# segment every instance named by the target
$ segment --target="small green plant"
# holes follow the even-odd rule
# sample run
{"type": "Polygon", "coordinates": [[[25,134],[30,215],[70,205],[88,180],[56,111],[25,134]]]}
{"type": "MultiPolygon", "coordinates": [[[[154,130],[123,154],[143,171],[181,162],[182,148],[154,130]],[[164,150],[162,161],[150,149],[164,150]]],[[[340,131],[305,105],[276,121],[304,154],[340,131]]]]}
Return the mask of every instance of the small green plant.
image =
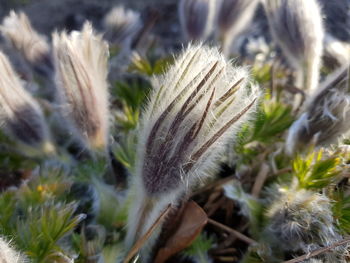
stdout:
{"type": "Polygon", "coordinates": [[[186,256],[195,260],[200,263],[209,263],[210,261],[208,255],[209,250],[213,247],[214,239],[210,237],[209,238],[206,234],[202,233],[194,240],[190,247],[186,249],[183,253],[186,256]]]}
{"type": "Polygon", "coordinates": [[[294,174],[298,180],[299,186],[300,188],[309,189],[321,189],[327,186],[337,178],[341,171],[339,168],[340,160],[337,153],[330,156],[324,156],[324,150],[320,150],[318,151],[310,151],[306,156],[302,156],[298,155],[293,161],[292,165],[294,174]]]}

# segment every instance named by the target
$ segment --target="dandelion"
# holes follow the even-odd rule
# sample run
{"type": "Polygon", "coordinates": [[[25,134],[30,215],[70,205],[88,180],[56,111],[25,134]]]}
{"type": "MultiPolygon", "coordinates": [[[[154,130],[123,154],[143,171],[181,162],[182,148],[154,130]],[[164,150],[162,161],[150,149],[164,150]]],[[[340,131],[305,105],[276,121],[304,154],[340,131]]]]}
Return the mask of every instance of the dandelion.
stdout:
{"type": "Polygon", "coordinates": [[[194,184],[216,169],[219,156],[224,152],[224,145],[228,143],[242,123],[248,120],[256,105],[260,92],[258,88],[253,85],[248,88],[249,79],[247,71],[241,68],[234,68],[230,63],[226,61],[216,48],[209,48],[200,45],[191,46],[178,57],[174,65],[169,68],[166,74],[153,80],[154,90],[151,95],[147,108],[143,115],[140,128],[136,166],[135,198],[129,216],[129,221],[127,241],[128,246],[145,233],[168,204],[175,205],[181,195],[190,190],[194,184]]]}
{"type": "Polygon", "coordinates": [[[286,144],[288,153],[293,153],[295,149],[297,149],[299,145],[304,145],[312,141],[325,145],[333,142],[342,134],[349,130],[350,114],[350,96],[348,82],[349,82],[347,68],[345,67],[332,74],[322,85],[319,92],[313,95],[309,102],[306,103],[306,110],[301,115],[298,120],[294,122],[289,131],[286,144]]]}
{"type": "Polygon", "coordinates": [[[239,35],[245,30],[250,23],[253,18],[256,8],[260,0],[223,0],[219,9],[218,18],[217,17],[220,37],[222,41],[223,48],[223,53],[228,57],[232,43],[236,38],[239,35]]]}
{"type": "Polygon", "coordinates": [[[120,46],[130,46],[132,41],[135,36],[140,30],[142,25],[140,15],[139,13],[132,10],[125,9],[122,5],[118,7],[114,7],[105,17],[103,22],[105,31],[105,38],[111,43],[120,46]]]}
{"type": "Polygon", "coordinates": [[[309,94],[313,92],[317,87],[319,78],[319,74],[323,45],[324,30],[322,22],[322,16],[320,8],[316,0],[265,0],[265,8],[269,22],[270,30],[275,41],[279,45],[290,64],[297,72],[297,86],[304,89],[309,94]]]}
{"type": "Polygon", "coordinates": [[[192,40],[196,41],[200,40],[204,40],[208,37],[211,32],[214,23],[215,9],[215,0],[181,0],[179,3],[179,17],[182,29],[184,36],[187,40],[192,40]]]}
{"type": "MultiPolygon", "coordinates": [[[[302,189],[302,190],[289,189],[281,192],[268,210],[267,215],[269,221],[265,233],[274,238],[277,245],[285,251],[295,252],[300,251],[307,253],[315,249],[328,246],[342,238],[335,228],[331,206],[331,202],[325,195],[302,189]]],[[[331,262],[340,262],[338,261],[328,261],[331,262]]],[[[331,256],[337,256],[335,254],[331,256]]]]}
{"type": "Polygon", "coordinates": [[[42,75],[47,76],[51,76],[53,72],[53,63],[52,61],[50,47],[45,38],[45,37],[37,33],[33,28],[27,16],[22,12],[18,14],[12,10],[9,15],[5,17],[1,26],[0,27],[0,31],[12,46],[20,52],[29,63],[33,66],[35,71],[42,75]]]}
{"type": "Polygon", "coordinates": [[[74,31],[69,35],[64,32],[60,34],[56,33],[53,36],[54,57],[57,70],[56,77],[56,81],[58,88],[58,100],[61,105],[63,113],[70,124],[71,129],[78,139],[79,137],[88,149],[105,149],[107,143],[109,126],[108,93],[107,74],[108,46],[106,42],[102,40],[102,37],[94,34],[91,24],[86,23],[81,32],[74,31]]]}
{"type": "Polygon", "coordinates": [[[43,114],[38,104],[34,99],[22,86],[22,84],[14,71],[7,58],[1,51],[0,54],[0,111],[1,109],[0,118],[0,123],[5,132],[10,136],[16,139],[23,144],[36,148],[41,145],[45,151],[53,151],[52,146],[49,142],[49,135],[47,126],[45,122],[43,114]]]}
{"type": "Polygon", "coordinates": [[[0,262],[5,263],[22,263],[26,262],[24,258],[16,251],[11,247],[9,243],[0,238],[0,262]]]}

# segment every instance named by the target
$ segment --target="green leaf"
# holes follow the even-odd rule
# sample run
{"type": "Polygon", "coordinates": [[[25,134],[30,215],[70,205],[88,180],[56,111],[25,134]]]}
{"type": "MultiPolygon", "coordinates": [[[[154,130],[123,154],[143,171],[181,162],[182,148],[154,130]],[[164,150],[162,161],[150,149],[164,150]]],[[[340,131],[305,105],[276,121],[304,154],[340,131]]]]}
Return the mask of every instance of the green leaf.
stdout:
{"type": "Polygon", "coordinates": [[[210,237],[203,233],[201,233],[186,250],[182,252],[185,255],[196,259],[196,262],[203,263],[207,263],[212,262],[209,260],[208,253],[209,249],[213,248],[214,239],[210,237]]]}
{"type": "Polygon", "coordinates": [[[327,157],[323,157],[323,150],[317,151],[319,152],[312,151],[304,157],[297,155],[293,161],[292,166],[294,174],[298,179],[300,188],[311,189],[321,189],[327,186],[339,175],[340,171],[338,166],[341,162],[340,158],[335,154],[331,156],[327,157]]]}
{"type": "Polygon", "coordinates": [[[174,60],[172,56],[165,57],[161,58],[158,58],[154,60],[147,58],[141,57],[137,55],[135,55],[132,60],[132,62],[130,66],[129,67],[128,71],[140,73],[140,74],[150,76],[159,74],[164,73],[166,69],[174,60]]]}
{"type": "Polygon", "coordinates": [[[274,99],[270,99],[267,97],[261,106],[260,110],[258,111],[256,119],[253,126],[252,136],[251,141],[258,141],[267,143],[270,142],[276,142],[277,136],[283,132],[290,127],[294,120],[292,114],[292,110],[291,106],[283,104],[282,102],[275,101],[274,99]]]}
{"type": "Polygon", "coordinates": [[[129,134],[122,137],[122,138],[118,144],[113,150],[113,152],[117,160],[123,164],[129,171],[133,172],[136,159],[136,149],[137,137],[135,133],[133,133],[129,132],[129,134]]]}
{"type": "Polygon", "coordinates": [[[333,203],[333,207],[332,207],[334,218],[341,231],[346,234],[350,234],[350,196],[345,196],[344,191],[340,189],[334,192],[332,197],[335,202],[333,203]]]}
{"type": "Polygon", "coordinates": [[[69,204],[57,203],[46,203],[45,205],[38,207],[28,207],[26,211],[25,210],[26,217],[19,219],[17,223],[16,243],[32,260],[32,262],[42,263],[47,262],[51,262],[55,258],[64,256],[66,254],[63,248],[58,243],[65,235],[72,231],[83,218],[82,216],[72,216],[76,208],[74,203],[69,204]]]}

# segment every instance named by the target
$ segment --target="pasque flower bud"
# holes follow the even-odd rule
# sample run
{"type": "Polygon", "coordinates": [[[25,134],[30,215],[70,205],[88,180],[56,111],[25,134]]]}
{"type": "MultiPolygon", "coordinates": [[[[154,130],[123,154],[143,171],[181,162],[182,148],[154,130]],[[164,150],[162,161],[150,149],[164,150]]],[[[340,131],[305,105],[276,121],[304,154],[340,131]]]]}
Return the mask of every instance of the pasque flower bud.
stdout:
{"type": "MultiPolygon", "coordinates": [[[[276,196],[275,199],[267,211],[268,222],[263,236],[270,238],[269,242],[286,252],[297,252],[308,253],[316,249],[329,246],[342,238],[335,226],[330,199],[326,196],[312,191],[302,189],[298,190],[291,188],[281,190],[280,195],[276,196]]],[[[339,247],[334,250],[329,251],[321,255],[321,258],[329,259],[324,262],[344,262],[340,260],[343,256],[344,251],[344,247],[339,247]]]]}
{"type": "Polygon", "coordinates": [[[222,0],[217,19],[218,23],[220,37],[222,41],[224,55],[228,56],[230,49],[232,43],[239,34],[248,27],[254,15],[257,6],[260,0],[222,0]]]}
{"type": "Polygon", "coordinates": [[[53,73],[54,69],[52,60],[50,47],[45,38],[34,30],[27,16],[22,12],[18,14],[12,10],[9,15],[5,17],[1,26],[0,27],[0,31],[4,36],[12,45],[16,49],[17,49],[39,74],[50,77],[53,73]]]}
{"type": "Polygon", "coordinates": [[[150,100],[141,120],[135,178],[135,189],[136,195],[129,218],[129,229],[127,241],[131,244],[146,231],[168,204],[175,204],[182,193],[190,190],[192,186],[212,172],[217,168],[218,158],[224,151],[226,144],[230,141],[241,124],[249,119],[257,104],[257,100],[260,95],[259,89],[253,85],[249,85],[249,77],[246,69],[233,67],[230,62],[226,61],[216,48],[210,48],[199,45],[187,48],[176,60],[175,64],[171,66],[165,74],[152,80],[154,89],[150,96],[150,100]]]}
{"type": "Polygon", "coordinates": [[[112,44],[119,45],[119,46],[130,45],[132,40],[138,32],[142,25],[139,13],[135,11],[126,9],[122,6],[115,7],[109,12],[108,12],[104,19],[105,38],[112,44]]]}
{"type": "Polygon", "coordinates": [[[319,92],[316,92],[305,105],[305,110],[298,119],[298,120],[294,122],[289,131],[286,144],[288,153],[292,153],[298,146],[305,145],[312,141],[321,144],[326,144],[334,142],[341,134],[343,134],[350,129],[350,97],[348,69],[347,67],[343,67],[330,75],[321,86],[319,92]]]}
{"type": "Polygon", "coordinates": [[[107,144],[109,124],[108,93],[107,75],[108,71],[107,63],[108,57],[108,46],[106,42],[102,40],[102,37],[94,33],[91,24],[86,23],[81,32],[75,31],[68,35],[64,32],[60,34],[56,33],[53,36],[54,57],[57,69],[56,76],[56,81],[58,89],[58,99],[64,115],[69,122],[73,133],[84,142],[87,148],[94,149],[105,149],[107,144]]]}
{"type": "Polygon", "coordinates": [[[319,77],[319,72],[323,48],[324,27],[323,27],[321,10],[316,0],[264,0],[265,8],[271,32],[274,39],[281,48],[289,63],[297,71],[297,86],[303,89],[310,94],[317,88],[319,77]]]}
{"type": "Polygon", "coordinates": [[[204,40],[208,37],[211,32],[214,23],[215,11],[215,0],[180,0],[179,5],[179,17],[182,29],[184,36],[187,40],[193,41],[204,40]]]}
{"type": "Polygon", "coordinates": [[[22,143],[36,148],[39,146],[46,148],[46,150],[52,149],[49,142],[49,132],[41,109],[38,104],[30,94],[23,88],[20,80],[14,71],[5,55],[0,51],[0,123],[5,132],[22,143]]]}

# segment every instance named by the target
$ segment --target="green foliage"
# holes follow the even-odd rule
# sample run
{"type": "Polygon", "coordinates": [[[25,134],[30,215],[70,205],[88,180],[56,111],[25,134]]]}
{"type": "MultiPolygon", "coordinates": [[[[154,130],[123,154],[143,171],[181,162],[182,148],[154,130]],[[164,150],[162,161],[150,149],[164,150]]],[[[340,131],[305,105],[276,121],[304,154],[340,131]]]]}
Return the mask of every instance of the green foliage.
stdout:
{"type": "Polygon", "coordinates": [[[350,145],[350,139],[348,138],[347,138],[343,140],[343,143],[346,145],[350,145]]]}
{"type": "Polygon", "coordinates": [[[73,216],[76,207],[74,204],[52,203],[47,203],[41,207],[31,208],[29,207],[27,211],[27,216],[25,219],[19,220],[17,227],[17,233],[16,240],[18,245],[32,260],[32,262],[51,262],[56,258],[64,257],[65,253],[63,249],[58,243],[65,235],[72,231],[83,218],[82,216],[73,216]]]}
{"type": "Polygon", "coordinates": [[[115,156],[118,161],[119,161],[127,168],[131,171],[133,171],[134,166],[136,158],[136,144],[137,138],[135,133],[130,133],[127,135],[123,136],[119,143],[113,150],[115,156]]]}
{"type": "Polygon", "coordinates": [[[257,82],[261,84],[264,83],[269,83],[267,82],[271,81],[271,68],[272,68],[270,64],[266,64],[261,67],[256,66],[252,67],[252,74],[254,78],[257,82]]]}
{"type": "Polygon", "coordinates": [[[213,247],[214,239],[210,237],[203,233],[201,233],[194,241],[191,245],[191,246],[186,249],[183,253],[185,255],[191,258],[195,258],[196,262],[203,263],[209,263],[210,261],[208,255],[208,251],[213,247]]]}
{"type": "MultiPolygon", "coordinates": [[[[13,144],[8,142],[9,141],[4,141],[0,138],[0,143],[5,146],[6,144],[5,149],[0,149],[0,167],[1,171],[6,172],[4,171],[9,172],[19,170],[19,168],[24,169],[31,169],[37,165],[37,163],[35,160],[27,158],[23,158],[23,157],[24,156],[19,153],[6,148],[6,147],[10,147],[14,146],[13,144]]],[[[1,137],[1,131],[0,133],[0,137],[1,137]]]]}
{"type": "Polygon", "coordinates": [[[260,111],[258,111],[256,119],[253,126],[252,138],[250,139],[253,141],[258,141],[267,143],[272,142],[276,142],[276,140],[280,134],[290,127],[294,120],[292,113],[292,107],[283,103],[270,98],[268,95],[262,104],[260,111]]]}
{"type": "Polygon", "coordinates": [[[134,57],[131,64],[129,68],[129,71],[134,72],[136,72],[143,75],[150,76],[164,73],[165,70],[168,66],[170,64],[173,62],[173,57],[168,57],[158,58],[154,60],[152,60],[138,56],[134,56],[134,57]]]}
{"type": "Polygon", "coordinates": [[[340,163],[340,158],[335,154],[330,156],[324,157],[323,150],[317,151],[311,151],[305,156],[297,155],[292,163],[293,171],[298,180],[300,188],[309,189],[321,189],[329,184],[339,175],[340,171],[338,167],[340,163]]]}
{"type": "Polygon", "coordinates": [[[0,209],[1,213],[0,214],[0,234],[3,235],[7,236],[12,234],[13,227],[13,223],[16,219],[15,215],[17,214],[15,213],[16,207],[16,202],[15,197],[16,193],[13,191],[6,191],[0,195],[0,209]]]}
{"type": "Polygon", "coordinates": [[[102,179],[106,172],[108,165],[107,160],[105,159],[98,159],[94,160],[89,160],[82,163],[81,163],[74,168],[72,172],[75,176],[75,180],[78,180],[86,182],[90,182],[91,178],[93,177],[97,177],[101,179],[102,179]]]}
{"type": "Polygon", "coordinates": [[[115,190],[112,186],[106,184],[97,178],[92,178],[92,183],[95,187],[99,196],[99,203],[100,201],[99,209],[99,213],[97,218],[97,222],[105,227],[108,231],[112,231],[117,228],[122,228],[126,224],[127,220],[127,202],[123,198],[118,196],[115,190]]]}
{"type": "Polygon", "coordinates": [[[332,197],[334,201],[333,206],[333,213],[335,220],[337,223],[341,231],[346,234],[350,234],[350,196],[345,196],[344,189],[340,189],[334,192],[332,197]]]}
{"type": "Polygon", "coordinates": [[[128,131],[136,128],[138,124],[139,117],[142,106],[144,102],[151,87],[147,81],[140,79],[134,79],[128,82],[116,82],[116,83],[111,93],[122,103],[122,114],[118,114],[116,117],[116,121],[123,130],[128,131]]]}
{"type": "Polygon", "coordinates": [[[98,259],[101,257],[101,253],[105,242],[106,233],[103,227],[102,227],[92,225],[87,227],[83,227],[80,235],[76,234],[72,234],[73,246],[75,246],[75,250],[79,253],[79,257],[74,261],[77,263],[81,263],[88,262],[93,259],[98,259]]]}
{"type": "Polygon", "coordinates": [[[63,201],[66,191],[70,184],[68,180],[63,177],[62,173],[52,170],[45,171],[52,176],[38,176],[27,183],[22,185],[16,192],[8,190],[0,195],[0,209],[2,212],[0,218],[0,224],[1,234],[13,237],[16,244],[31,260],[31,262],[53,262],[59,258],[62,260],[67,257],[67,253],[60,242],[63,238],[72,231],[83,218],[81,215],[74,215],[76,207],[76,203],[71,203],[67,204],[63,201]]]}
{"type": "Polygon", "coordinates": [[[253,142],[268,143],[276,143],[276,141],[282,141],[279,137],[282,133],[288,129],[293,122],[294,118],[292,114],[292,110],[291,106],[285,104],[274,99],[271,99],[269,95],[266,95],[264,100],[261,104],[254,121],[249,125],[244,126],[238,134],[237,136],[236,151],[239,153],[243,152],[247,150],[245,146],[253,142]]]}
{"type": "Polygon", "coordinates": [[[265,261],[259,256],[257,252],[253,251],[249,251],[249,253],[248,251],[241,262],[244,263],[264,263],[265,261]]]}

